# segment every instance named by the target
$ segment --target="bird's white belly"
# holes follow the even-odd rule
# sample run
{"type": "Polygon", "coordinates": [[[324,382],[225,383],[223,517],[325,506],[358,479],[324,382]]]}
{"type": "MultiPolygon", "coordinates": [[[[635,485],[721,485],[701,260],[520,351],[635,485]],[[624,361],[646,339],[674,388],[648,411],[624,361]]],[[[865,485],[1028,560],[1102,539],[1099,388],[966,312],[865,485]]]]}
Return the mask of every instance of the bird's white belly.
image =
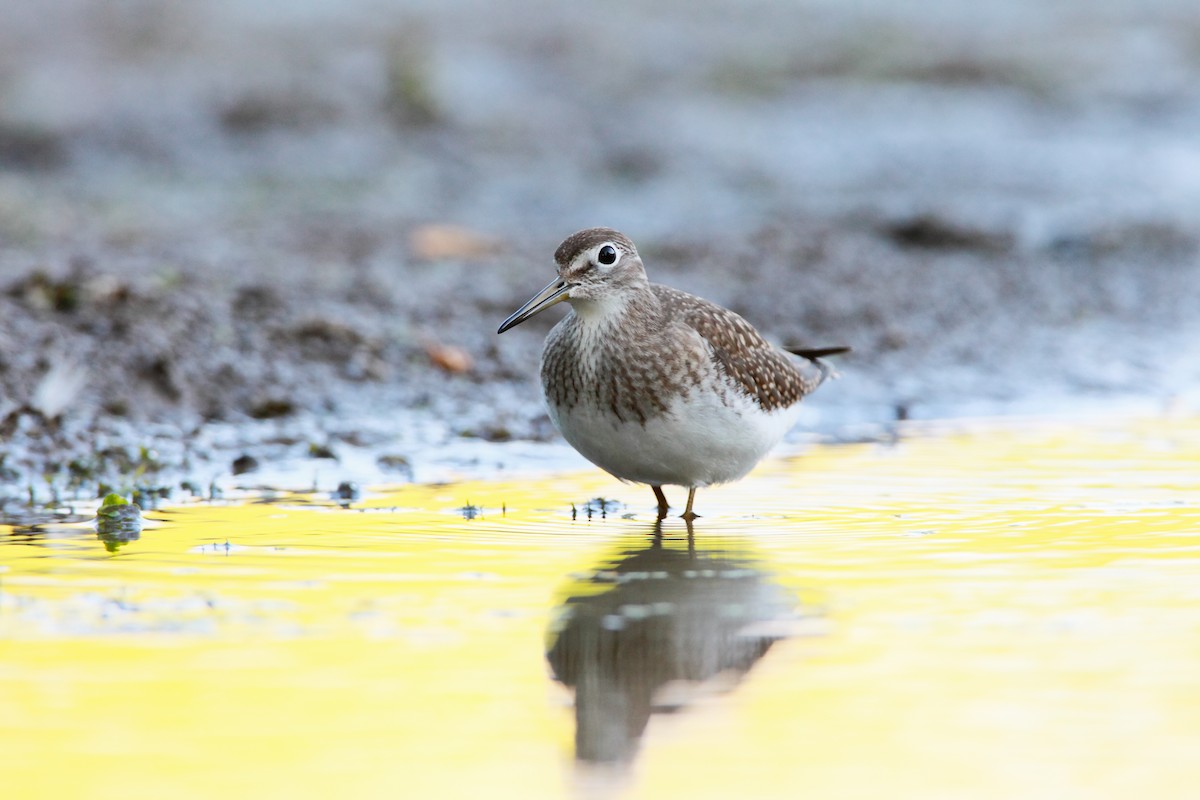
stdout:
{"type": "Polygon", "coordinates": [[[798,417],[798,405],[767,413],[749,399],[738,397],[727,406],[717,394],[693,391],[688,397],[675,400],[665,413],[647,419],[644,424],[635,419],[619,421],[610,409],[583,403],[570,408],[548,407],[551,419],[567,441],[593,464],[624,480],[655,485],[705,486],[733,481],[743,477],[788,432],[798,417]]]}

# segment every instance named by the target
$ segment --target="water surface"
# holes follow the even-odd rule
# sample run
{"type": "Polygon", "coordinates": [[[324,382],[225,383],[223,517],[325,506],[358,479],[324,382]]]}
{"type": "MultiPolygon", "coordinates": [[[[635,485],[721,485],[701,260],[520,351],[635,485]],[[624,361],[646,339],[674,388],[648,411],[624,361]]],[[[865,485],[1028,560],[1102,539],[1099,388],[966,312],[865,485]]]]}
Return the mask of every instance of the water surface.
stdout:
{"type": "Polygon", "coordinates": [[[693,536],[677,518],[654,524],[650,492],[589,472],[520,483],[413,485],[372,492],[348,510],[322,497],[288,494],[227,504],[194,504],[152,513],[138,539],[104,542],[88,524],[0,530],[0,762],[7,797],[499,796],[1012,798],[1189,797],[1200,771],[1200,420],[1153,419],[1070,426],[1032,423],[912,432],[895,442],[820,447],[765,464],[742,484],[700,492],[693,536]]]}

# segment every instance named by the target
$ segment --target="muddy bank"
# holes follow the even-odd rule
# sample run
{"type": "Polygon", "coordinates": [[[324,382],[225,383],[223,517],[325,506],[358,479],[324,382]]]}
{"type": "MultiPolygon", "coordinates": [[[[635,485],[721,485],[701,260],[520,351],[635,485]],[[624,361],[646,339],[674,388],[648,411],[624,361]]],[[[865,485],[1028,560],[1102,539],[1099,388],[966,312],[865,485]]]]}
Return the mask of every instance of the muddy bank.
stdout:
{"type": "Polygon", "coordinates": [[[444,450],[487,464],[492,443],[553,440],[533,380],[541,338],[553,319],[538,319],[498,339],[495,325],[548,279],[553,246],[574,228],[602,224],[622,228],[639,243],[652,277],[730,305],[780,342],[854,345],[841,382],[813,397],[815,427],[971,409],[1136,397],[1189,404],[1200,387],[1200,327],[1191,306],[1200,278],[1200,15],[1190,3],[1090,3],[1047,10],[1035,2],[909,13],[891,6],[759,8],[732,15],[715,5],[686,13],[617,3],[599,17],[532,1],[505,13],[467,3],[389,8],[369,3],[303,3],[283,17],[238,7],[166,8],[145,1],[112,5],[62,0],[12,15],[0,37],[0,500],[8,510],[109,484],[203,488],[240,458],[309,460],[326,481],[356,457],[401,480],[444,450]]]}

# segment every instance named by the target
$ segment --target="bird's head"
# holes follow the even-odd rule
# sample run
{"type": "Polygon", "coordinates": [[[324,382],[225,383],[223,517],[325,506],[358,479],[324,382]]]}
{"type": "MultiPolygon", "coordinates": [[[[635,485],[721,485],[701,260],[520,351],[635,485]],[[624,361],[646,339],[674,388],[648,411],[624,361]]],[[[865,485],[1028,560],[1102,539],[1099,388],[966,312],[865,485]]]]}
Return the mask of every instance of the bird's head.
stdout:
{"type": "Polygon", "coordinates": [[[611,228],[592,228],[577,232],[564,240],[554,253],[558,276],[501,324],[498,333],[502,333],[561,301],[569,301],[578,312],[593,309],[603,312],[610,307],[623,305],[626,292],[644,289],[648,284],[643,264],[634,244],[623,234],[611,228]]]}

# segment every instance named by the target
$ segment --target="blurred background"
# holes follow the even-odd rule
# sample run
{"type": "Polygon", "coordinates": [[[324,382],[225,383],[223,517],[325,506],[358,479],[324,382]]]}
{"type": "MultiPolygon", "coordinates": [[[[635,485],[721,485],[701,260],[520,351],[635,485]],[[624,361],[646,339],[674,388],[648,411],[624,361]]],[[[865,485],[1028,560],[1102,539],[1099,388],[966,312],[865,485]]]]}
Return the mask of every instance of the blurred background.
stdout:
{"type": "Polygon", "coordinates": [[[497,323],[551,277],[553,247],[578,227],[617,226],[638,242],[652,278],[727,304],[782,343],[854,346],[840,382],[813,398],[812,424],[1014,410],[1056,413],[1085,404],[1194,404],[1200,381],[1200,7],[1190,0],[846,2],[521,2],[313,0],[292,3],[17,0],[5,4],[0,43],[0,484],[19,485],[33,476],[110,469],[97,452],[132,465],[148,441],[160,467],[248,446],[258,421],[355,420],[359,444],[395,434],[398,419],[438,422],[438,442],[465,436],[495,441],[550,438],[536,385],[537,356],[552,313],[497,339],[497,323]],[[189,450],[217,422],[241,433],[189,450]]]}

